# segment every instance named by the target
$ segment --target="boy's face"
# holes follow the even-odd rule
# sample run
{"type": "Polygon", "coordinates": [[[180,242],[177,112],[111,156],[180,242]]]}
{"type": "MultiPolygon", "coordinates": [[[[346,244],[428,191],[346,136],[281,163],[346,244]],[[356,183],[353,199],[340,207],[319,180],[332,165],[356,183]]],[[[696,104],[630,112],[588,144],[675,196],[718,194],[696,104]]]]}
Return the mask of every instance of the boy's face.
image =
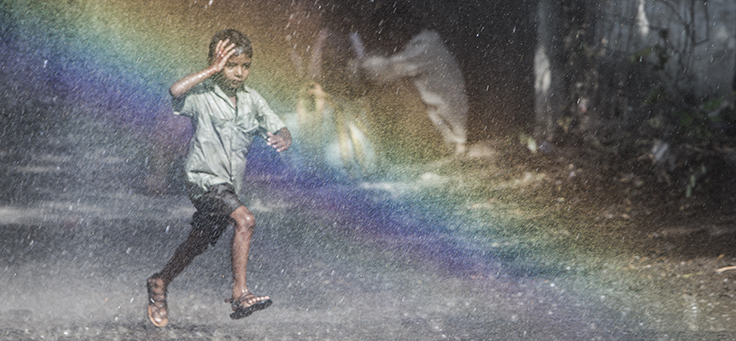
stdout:
{"type": "Polygon", "coordinates": [[[244,54],[232,55],[228,60],[225,66],[221,72],[221,76],[219,78],[219,86],[225,90],[235,90],[243,84],[249,75],[251,59],[244,54]]]}

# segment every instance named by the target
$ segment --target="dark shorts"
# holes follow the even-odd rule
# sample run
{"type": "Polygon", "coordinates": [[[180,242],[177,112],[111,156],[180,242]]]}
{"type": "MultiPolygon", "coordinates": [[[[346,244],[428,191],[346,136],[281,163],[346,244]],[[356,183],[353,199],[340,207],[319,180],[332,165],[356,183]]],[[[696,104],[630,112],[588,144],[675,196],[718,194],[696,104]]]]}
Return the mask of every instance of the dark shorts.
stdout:
{"type": "Polygon", "coordinates": [[[219,238],[228,226],[232,226],[234,222],[230,216],[237,208],[244,205],[239,199],[233,187],[228,184],[218,184],[210,187],[208,191],[196,200],[192,201],[197,210],[194,214],[192,221],[192,227],[195,232],[203,233],[209,236],[210,243],[214,246],[219,238]]]}
{"type": "Polygon", "coordinates": [[[229,216],[239,207],[244,205],[239,199],[232,185],[226,184],[215,184],[217,185],[210,186],[207,192],[193,202],[196,209],[200,212],[207,214],[219,214],[229,216]]]}

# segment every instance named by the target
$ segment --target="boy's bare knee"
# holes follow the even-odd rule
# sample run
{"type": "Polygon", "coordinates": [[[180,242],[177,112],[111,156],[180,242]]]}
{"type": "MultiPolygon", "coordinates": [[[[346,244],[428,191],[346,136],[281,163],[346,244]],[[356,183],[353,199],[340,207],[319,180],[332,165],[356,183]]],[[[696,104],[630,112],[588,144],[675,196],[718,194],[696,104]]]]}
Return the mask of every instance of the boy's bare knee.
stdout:
{"type": "Polygon", "coordinates": [[[239,209],[234,212],[231,216],[235,222],[235,232],[247,232],[252,231],[255,227],[255,218],[253,214],[248,210],[243,207],[240,207],[244,209],[239,209]]]}
{"type": "Polygon", "coordinates": [[[254,215],[250,214],[247,214],[238,222],[241,227],[249,229],[253,229],[255,226],[255,219],[254,215]]]}

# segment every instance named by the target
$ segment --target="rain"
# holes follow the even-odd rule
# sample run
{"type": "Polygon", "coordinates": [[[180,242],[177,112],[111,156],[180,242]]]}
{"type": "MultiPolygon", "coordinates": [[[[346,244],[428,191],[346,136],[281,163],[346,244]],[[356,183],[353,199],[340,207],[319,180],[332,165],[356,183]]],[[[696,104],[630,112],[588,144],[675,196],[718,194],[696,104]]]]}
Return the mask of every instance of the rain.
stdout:
{"type": "Polygon", "coordinates": [[[690,0],[650,0],[571,2],[566,7],[549,0],[494,1],[288,0],[62,1],[9,0],[0,2],[0,166],[5,174],[0,185],[0,340],[628,340],[736,340],[733,324],[736,256],[733,246],[733,166],[736,162],[733,87],[736,4],[690,0]],[[215,33],[232,27],[248,35],[254,47],[246,86],[256,90],[291,131],[293,145],[279,154],[257,136],[249,150],[240,198],[257,220],[248,259],[249,291],[272,298],[274,304],[243,319],[230,319],[232,227],[167,285],[168,325],[160,329],[149,321],[147,279],[161,269],[190,234],[195,212],[185,169],[195,129],[189,118],[174,114],[169,88],[180,78],[207,67],[208,44],[215,33]]]}

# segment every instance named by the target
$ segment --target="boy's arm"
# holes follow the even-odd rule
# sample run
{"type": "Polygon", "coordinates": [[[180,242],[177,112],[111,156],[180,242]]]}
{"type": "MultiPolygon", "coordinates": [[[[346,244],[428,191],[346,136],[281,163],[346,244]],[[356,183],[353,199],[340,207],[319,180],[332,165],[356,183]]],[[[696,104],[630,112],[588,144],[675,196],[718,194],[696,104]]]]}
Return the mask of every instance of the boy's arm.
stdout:
{"type": "Polygon", "coordinates": [[[220,72],[226,64],[228,59],[234,52],[235,44],[226,45],[230,41],[227,40],[223,41],[219,41],[216,46],[215,54],[212,58],[210,66],[198,72],[186,76],[174,83],[170,89],[170,93],[175,99],[185,94],[206,79],[220,72]]]}
{"type": "Polygon", "coordinates": [[[290,132],[287,127],[282,128],[275,134],[267,132],[267,145],[273,147],[277,152],[281,152],[287,150],[290,146],[292,142],[291,140],[291,136],[290,132]]]}

